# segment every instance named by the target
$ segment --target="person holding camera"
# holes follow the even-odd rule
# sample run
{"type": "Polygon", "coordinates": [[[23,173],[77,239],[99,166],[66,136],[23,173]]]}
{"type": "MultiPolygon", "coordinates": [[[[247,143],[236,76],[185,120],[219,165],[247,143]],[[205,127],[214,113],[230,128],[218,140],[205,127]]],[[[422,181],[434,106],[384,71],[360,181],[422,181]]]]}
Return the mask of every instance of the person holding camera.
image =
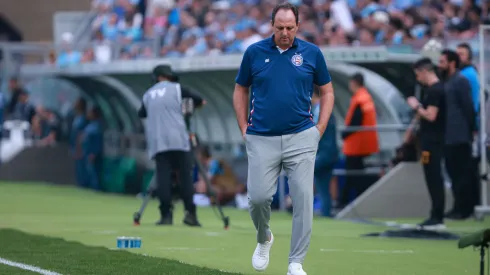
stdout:
{"type": "Polygon", "coordinates": [[[189,134],[182,110],[182,92],[181,85],[175,82],[175,75],[169,66],[159,65],[153,69],[153,79],[155,84],[144,93],[142,105],[138,112],[139,118],[146,118],[145,127],[149,157],[155,161],[156,169],[157,195],[160,201],[161,220],[156,223],[160,225],[173,225],[172,188],[172,182],[171,175],[172,171],[176,171],[179,184],[180,193],[186,212],[183,223],[189,226],[201,226],[197,218],[196,207],[193,201],[194,189],[192,178],[192,164],[191,145],[189,139],[189,134]]]}

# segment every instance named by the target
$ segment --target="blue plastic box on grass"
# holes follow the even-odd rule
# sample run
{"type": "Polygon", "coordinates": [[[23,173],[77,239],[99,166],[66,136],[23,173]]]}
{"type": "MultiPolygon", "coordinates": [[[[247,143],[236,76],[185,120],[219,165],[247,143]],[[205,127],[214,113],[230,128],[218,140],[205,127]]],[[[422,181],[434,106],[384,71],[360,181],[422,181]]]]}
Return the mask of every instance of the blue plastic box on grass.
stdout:
{"type": "Polygon", "coordinates": [[[134,248],[141,248],[142,242],[140,237],[127,237],[123,236],[121,237],[117,237],[117,248],[121,249],[134,248]]]}

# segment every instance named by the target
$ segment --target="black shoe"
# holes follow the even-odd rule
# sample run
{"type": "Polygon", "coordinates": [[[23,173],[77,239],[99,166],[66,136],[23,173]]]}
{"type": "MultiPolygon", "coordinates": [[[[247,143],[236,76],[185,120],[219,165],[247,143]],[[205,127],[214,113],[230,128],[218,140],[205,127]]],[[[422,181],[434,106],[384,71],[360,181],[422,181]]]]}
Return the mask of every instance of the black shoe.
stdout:
{"type": "Polygon", "coordinates": [[[446,218],[449,218],[457,214],[457,211],[456,211],[453,209],[444,214],[445,219],[446,218]]]}
{"type": "Polygon", "coordinates": [[[157,220],[156,225],[172,225],[173,223],[173,215],[171,214],[167,214],[158,221],[157,220]]]}
{"type": "Polygon", "coordinates": [[[463,221],[467,219],[472,217],[473,215],[473,213],[466,214],[454,213],[454,214],[447,217],[447,219],[452,220],[463,221]]]}
{"type": "Polygon", "coordinates": [[[426,230],[435,230],[433,231],[441,230],[445,230],[446,228],[446,227],[443,220],[430,218],[426,220],[418,225],[419,229],[426,230]]]}
{"type": "Polygon", "coordinates": [[[196,215],[194,214],[186,213],[184,218],[183,223],[189,226],[194,227],[201,227],[201,225],[198,220],[196,215]]]}
{"type": "Polygon", "coordinates": [[[462,215],[459,211],[451,211],[445,215],[445,218],[452,220],[460,220],[466,215],[462,215]]]}

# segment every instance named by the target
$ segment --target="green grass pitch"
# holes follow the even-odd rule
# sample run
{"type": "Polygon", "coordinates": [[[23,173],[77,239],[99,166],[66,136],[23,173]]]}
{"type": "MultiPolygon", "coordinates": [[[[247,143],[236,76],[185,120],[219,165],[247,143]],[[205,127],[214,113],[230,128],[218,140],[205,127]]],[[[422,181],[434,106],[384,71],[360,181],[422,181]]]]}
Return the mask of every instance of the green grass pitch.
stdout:
{"type": "MultiPolygon", "coordinates": [[[[251,266],[251,256],[256,245],[255,232],[247,211],[224,209],[231,219],[231,227],[227,232],[221,223],[210,208],[200,208],[198,212],[203,228],[187,228],[180,223],[184,212],[180,206],[175,210],[173,227],[158,227],[153,224],[158,218],[157,201],[153,201],[148,205],[140,226],[132,226],[132,215],[141,206],[141,201],[135,197],[101,194],[75,188],[35,183],[0,183],[0,258],[63,274],[185,274],[286,274],[291,230],[291,216],[285,213],[272,213],[271,227],[276,240],[271,252],[271,262],[266,272],[256,273],[251,266]],[[118,236],[142,237],[142,249],[116,250],[116,240],[118,236]]],[[[457,249],[457,241],[438,241],[403,239],[369,238],[359,236],[364,233],[381,232],[387,228],[319,218],[315,218],[311,246],[304,267],[308,275],[446,275],[479,274],[479,253],[471,248],[462,250],[457,249]]],[[[469,232],[490,227],[488,220],[481,222],[448,222],[450,231],[469,232]]],[[[39,274],[6,265],[0,263],[0,274],[39,274]]]]}

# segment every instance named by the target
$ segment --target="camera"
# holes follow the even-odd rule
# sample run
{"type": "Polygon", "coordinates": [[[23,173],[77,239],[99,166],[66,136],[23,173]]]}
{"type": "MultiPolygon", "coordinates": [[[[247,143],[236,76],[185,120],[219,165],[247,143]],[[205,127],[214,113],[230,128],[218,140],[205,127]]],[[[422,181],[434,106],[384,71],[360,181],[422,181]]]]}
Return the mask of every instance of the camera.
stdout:
{"type": "Polygon", "coordinates": [[[192,98],[183,98],[182,101],[182,112],[185,117],[189,116],[189,117],[193,115],[195,109],[194,102],[192,98]]]}

